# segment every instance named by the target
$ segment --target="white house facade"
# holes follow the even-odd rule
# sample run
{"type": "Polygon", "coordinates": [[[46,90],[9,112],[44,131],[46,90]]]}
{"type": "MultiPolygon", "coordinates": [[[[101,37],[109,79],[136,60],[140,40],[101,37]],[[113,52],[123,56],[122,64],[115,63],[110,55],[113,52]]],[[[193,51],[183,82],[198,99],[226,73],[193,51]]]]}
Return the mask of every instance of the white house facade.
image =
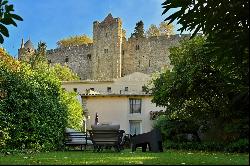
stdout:
{"type": "Polygon", "coordinates": [[[81,96],[84,109],[86,116],[85,125],[85,129],[91,129],[91,124],[95,123],[96,114],[98,114],[98,123],[120,124],[120,129],[124,130],[128,134],[138,134],[148,132],[151,130],[154,122],[150,118],[150,112],[163,110],[166,108],[160,107],[156,107],[156,105],[151,102],[152,98],[152,95],[148,94],[144,91],[143,86],[147,85],[149,80],[151,79],[149,75],[137,72],[127,75],[127,76],[108,81],[93,81],[89,80],[71,81],[67,81],[63,82],[63,88],[68,91],[74,91],[78,92],[81,96]]]}

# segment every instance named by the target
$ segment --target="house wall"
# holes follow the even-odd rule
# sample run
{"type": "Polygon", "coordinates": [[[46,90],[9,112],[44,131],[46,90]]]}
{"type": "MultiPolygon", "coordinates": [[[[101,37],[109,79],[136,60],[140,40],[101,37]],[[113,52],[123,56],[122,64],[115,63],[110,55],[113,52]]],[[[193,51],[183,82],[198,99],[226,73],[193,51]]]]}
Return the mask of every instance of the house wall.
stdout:
{"type": "Polygon", "coordinates": [[[82,94],[86,94],[86,89],[94,88],[94,91],[98,93],[105,94],[143,94],[142,90],[142,86],[147,84],[150,80],[150,76],[142,73],[136,72],[135,73],[116,79],[112,81],[67,81],[63,82],[63,87],[68,91],[73,91],[74,88],[77,88],[78,93],[82,94]],[[107,92],[107,87],[111,87],[111,92],[107,92]],[[128,91],[125,91],[125,87],[128,87],[128,91]]]}
{"type": "Polygon", "coordinates": [[[77,88],[77,92],[80,94],[85,94],[87,93],[86,89],[87,90],[91,88],[94,88],[95,92],[102,93],[107,92],[107,87],[110,87],[112,85],[112,81],[108,82],[94,82],[78,81],[72,81],[70,82],[66,81],[68,82],[63,82],[63,88],[65,88],[65,90],[70,91],[74,91],[74,88],[77,88]]]}
{"type": "Polygon", "coordinates": [[[151,102],[152,96],[142,91],[142,86],[147,84],[151,79],[149,75],[140,72],[136,72],[126,76],[108,81],[88,81],[84,80],[76,81],[66,81],[62,83],[64,88],[68,91],[73,91],[74,88],[77,88],[77,92],[82,95],[82,103],[84,111],[90,116],[90,120],[86,115],[86,128],[91,130],[91,124],[94,124],[95,118],[96,113],[98,113],[100,123],[116,123],[120,124],[121,128],[127,132],[125,133],[130,133],[130,126],[129,121],[140,121],[141,130],[140,133],[144,133],[151,130],[153,121],[150,118],[150,111],[155,111],[166,110],[162,107],[156,107],[156,105],[151,102]],[[141,113],[134,114],[130,114],[129,98],[138,98],[142,100],[141,107],[141,113]],[[107,87],[111,87],[111,92],[107,92],[107,87]],[[86,91],[91,88],[94,88],[94,91],[86,91]],[[128,87],[128,91],[125,91],[125,87],[128,87]]]}
{"type": "Polygon", "coordinates": [[[156,105],[152,103],[151,102],[152,96],[135,96],[130,95],[126,96],[84,96],[82,97],[84,101],[85,103],[86,101],[86,108],[89,114],[90,118],[88,122],[87,123],[87,129],[91,129],[91,124],[94,124],[95,120],[95,116],[97,112],[98,113],[99,123],[105,123],[120,124],[120,129],[125,130],[126,134],[130,134],[130,128],[129,121],[132,120],[136,120],[141,121],[141,133],[149,132],[152,128],[153,120],[150,120],[150,111],[159,111],[165,109],[162,107],[156,107],[156,105]],[[130,111],[129,98],[138,98],[142,99],[141,112],[142,113],[130,114],[130,111]]]}

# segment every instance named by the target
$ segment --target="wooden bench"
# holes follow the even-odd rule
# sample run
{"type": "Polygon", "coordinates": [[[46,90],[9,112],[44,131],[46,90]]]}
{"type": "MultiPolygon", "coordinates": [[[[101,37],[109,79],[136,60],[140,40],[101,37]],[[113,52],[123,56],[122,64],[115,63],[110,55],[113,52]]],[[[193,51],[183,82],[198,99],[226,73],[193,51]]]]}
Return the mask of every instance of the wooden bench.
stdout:
{"type": "Polygon", "coordinates": [[[92,140],[94,147],[94,151],[100,152],[104,147],[110,148],[108,147],[114,147],[119,153],[122,148],[122,144],[123,138],[125,131],[123,130],[88,130],[90,134],[90,139],[92,140]]]}
{"type": "Polygon", "coordinates": [[[80,146],[80,147],[82,151],[82,147],[83,145],[86,151],[86,146],[92,144],[92,140],[91,142],[90,137],[88,133],[86,132],[72,131],[70,132],[65,132],[65,140],[64,145],[67,146],[80,146]]]}

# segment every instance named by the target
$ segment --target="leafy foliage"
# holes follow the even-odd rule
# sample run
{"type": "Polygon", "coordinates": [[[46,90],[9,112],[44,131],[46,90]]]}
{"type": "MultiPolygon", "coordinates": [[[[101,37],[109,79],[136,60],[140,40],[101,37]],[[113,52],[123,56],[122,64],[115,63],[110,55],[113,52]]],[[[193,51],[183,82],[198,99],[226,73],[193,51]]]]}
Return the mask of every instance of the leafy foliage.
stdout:
{"type": "MultiPolygon", "coordinates": [[[[48,68],[47,64],[46,63],[46,47],[47,47],[45,42],[39,42],[38,45],[38,47],[34,54],[33,54],[28,62],[31,65],[32,69],[40,70],[40,68],[44,68],[42,69],[48,68]]],[[[76,73],[73,72],[68,66],[64,65],[64,66],[60,64],[55,64],[52,66],[50,66],[51,73],[52,73],[62,81],[66,81],[79,80],[79,78],[76,73]]]]}
{"type": "Polygon", "coordinates": [[[62,90],[61,85],[61,81],[52,71],[46,63],[37,63],[33,69],[30,64],[23,62],[16,61],[4,52],[2,51],[0,55],[0,92],[1,96],[0,101],[0,132],[1,148],[44,150],[48,150],[57,149],[61,147],[64,136],[64,131],[66,126],[74,127],[78,128],[82,118],[82,109],[80,104],[76,98],[76,94],[71,94],[62,90]]]}
{"type": "Polygon", "coordinates": [[[160,36],[160,32],[157,26],[153,24],[151,24],[149,28],[146,32],[146,34],[148,37],[153,36],[160,36]]]}
{"type": "MultiPolygon", "coordinates": [[[[170,49],[171,54],[170,55],[171,64],[174,66],[172,72],[168,71],[160,75],[160,77],[156,78],[154,82],[154,87],[151,89],[154,95],[153,102],[161,106],[166,106],[170,119],[178,119],[186,121],[191,121],[198,126],[202,125],[207,126],[215,125],[219,125],[222,130],[220,133],[225,133],[225,136],[221,134],[222,139],[231,140],[229,139],[236,139],[240,137],[248,137],[243,133],[248,133],[249,131],[248,123],[249,119],[248,117],[249,113],[244,105],[237,106],[237,108],[231,107],[234,105],[232,96],[237,89],[243,86],[242,84],[241,77],[238,76],[232,80],[229,74],[223,70],[223,64],[219,65],[214,63],[218,57],[217,53],[210,56],[204,56],[205,52],[209,51],[210,47],[205,46],[206,41],[204,37],[199,36],[188,41],[183,41],[179,47],[174,47],[170,49]],[[225,137],[231,135],[231,138],[225,137]]],[[[238,73],[231,68],[231,73],[233,72],[238,73]]]]}
{"type": "Polygon", "coordinates": [[[205,39],[199,38],[182,43],[180,47],[175,47],[170,50],[171,54],[170,56],[171,62],[174,67],[172,72],[168,71],[164,73],[154,82],[155,88],[153,88],[154,98],[153,100],[159,105],[167,106],[172,119],[192,120],[194,123],[218,127],[222,130],[213,135],[219,135],[224,140],[236,140],[239,138],[248,138],[249,130],[249,57],[249,22],[248,18],[249,8],[248,1],[214,1],[212,2],[204,0],[194,1],[189,0],[185,1],[171,0],[167,0],[162,4],[164,9],[163,14],[167,13],[171,8],[177,8],[177,12],[170,15],[165,20],[171,23],[176,19],[182,26],[179,30],[183,31],[188,30],[193,31],[193,38],[200,30],[206,37],[205,39]]]}
{"type": "Polygon", "coordinates": [[[169,24],[166,22],[161,22],[159,25],[159,27],[155,26],[157,25],[151,24],[149,28],[146,32],[146,34],[148,37],[153,36],[158,36],[173,35],[174,33],[174,28],[173,24],[169,24]]]}
{"type": "Polygon", "coordinates": [[[184,120],[180,119],[173,119],[167,115],[162,115],[157,118],[153,125],[154,128],[157,128],[161,130],[163,138],[163,141],[169,141],[181,143],[179,142],[187,142],[187,134],[193,134],[194,137],[192,141],[200,141],[197,131],[198,131],[199,126],[191,121],[184,120]]]}
{"type": "Polygon", "coordinates": [[[62,93],[62,100],[63,102],[67,107],[68,112],[67,125],[68,128],[72,128],[76,130],[81,131],[83,126],[82,121],[83,123],[83,112],[81,104],[76,99],[77,94],[74,92],[66,92],[66,91],[62,93]]]}
{"type": "Polygon", "coordinates": [[[32,68],[35,68],[37,64],[41,63],[46,61],[46,47],[47,47],[45,42],[39,42],[38,45],[38,47],[34,54],[32,55],[31,56],[29,63],[30,63],[32,68]]]}
{"type": "Polygon", "coordinates": [[[174,28],[173,24],[170,23],[169,25],[167,22],[161,22],[159,26],[160,35],[173,35],[174,33],[174,28]]]}
{"type": "Polygon", "coordinates": [[[7,147],[11,147],[23,149],[51,149],[58,148],[61,141],[62,141],[64,128],[66,127],[66,121],[67,113],[66,106],[60,103],[60,84],[59,80],[49,76],[49,72],[39,73],[31,70],[30,66],[22,64],[18,72],[9,72],[7,67],[1,64],[1,77],[3,80],[0,85],[1,91],[4,91],[6,95],[0,102],[1,122],[1,130],[7,132],[9,137],[5,141],[7,147]]]}
{"type": "Polygon", "coordinates": [[[134,31],[135,32],[131,34],[131,37],[136,38],[140,38],[145,37],[144,30],[144,24],[142,20],[141,19],[138,23],[137,21],[134,31]]]}
{"type": "Polygon", "coordinates": [[[244,85],[237,88],[238,94],[236,97],[240,94],[241,97],[248,92],[249,86],[249,16],[249,1],[234,1],[226,0],[222,2],[218,0],[214,1],[208,1],[204,0],[194,1],[190,0],[184,1],[172,0],[174,1],[167,0],[162,4],[164,9],[163,14],[167,13],[171,8],[176,8],[181,9],[167,17],[165,20],[169,20],[169,24],[175,20],[179,20],[178,21],[182,26],[179,30],[183,31],[186,30],[194,31],[193,36],[199,31],[201,31],[207,36],[207,40],[206,44],[209,48],[205,56],[211,56],[211,54],[217,54],[218,58],[213,61],[214,65],[221,66],[221,70],[224,70],[224,73],[227,73],[229,78],[236,81],[240,80],[244,85]]]}
{"type": "Polygon", "coordinates": [[[77,36],[72,36],[68,38],[63,39],[58,41],[57,44],[60,47],[66,47],[70,46],[81,45],[86,44],[93,43],[92,39],[90,38],[86,35],[75,35],[77,36]]]}
{"type": "Polygon", "coordinates": [[[229,143],[213,142],[179,142],[177,143],[170,140],[166,140],[165,143],[164,147],[167,149],[186,150],[211,151],[220,151],[234,153],[247,153],[249,150],[249,140],[247,139],[241,139],[238,141],[229,143]]]}
{"type": "Polygon", "coordinates": [[[7,28],[6,29],[6,25],[12,25],[17,26],[15,20],[22,21],[24,20],[18,15],[12,13],[14,10],[14,6],[12,4],[8,4],[8,0],[0,0],[0,41],[1,45],[4,41],[4,40],[3,36],[8,37],[9,37],[9,32],[7,28]]]}
{"type": "MultiPolygon", "coordinates": [[[[179,29],[182,33],[185,29],[186,30],[194,31],[194,36],[198,31],[202,31],[205,35],[218,34],[224,35],[226,33],[232,34],[244,32],[249,32],[249,1],[234,1],[226,0],[222,2],[218,0],[214,1],[201,0],[197,1],[188,0],[184,1],[172,0],[167,0],[162,4],[164,9],[163,14],[167,13],[170,9],[174,8],[178,8],[179,10],[167,17],[165,20],[169,20],[169,23],[171,23],[175,20],[179,20],[176,22],[183,26],[179,29]]],[[[236,38],[238,36],[233,36],[236,38]]],[[[239,36],[243,37],[242,35],[239,36]]]]}
{"type": "Polygon", "coordinates": [[[59,64],[56,64],[51,67],[52,71],[60,80],[65,81],[79,80],[79,78],[69,67],[65,65],[63,66],[59,64]]]}

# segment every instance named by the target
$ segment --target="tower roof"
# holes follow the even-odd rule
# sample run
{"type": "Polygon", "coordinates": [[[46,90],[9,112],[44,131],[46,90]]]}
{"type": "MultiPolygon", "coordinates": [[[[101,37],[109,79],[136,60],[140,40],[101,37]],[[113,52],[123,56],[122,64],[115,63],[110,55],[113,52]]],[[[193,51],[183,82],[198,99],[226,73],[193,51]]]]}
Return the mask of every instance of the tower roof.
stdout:
{"type": "Polygon", "coordinates": [[[33,44],[30,39],[24,44],[24,48],[27,48],[34,49],[34,48],[33,44]]]}
{"type": "Polygon", "coordinates": [[[107,17],[102,21],[104,22],[108,22],[113,20],[114,19],[111,13],[109,13],[107,17]]]}

